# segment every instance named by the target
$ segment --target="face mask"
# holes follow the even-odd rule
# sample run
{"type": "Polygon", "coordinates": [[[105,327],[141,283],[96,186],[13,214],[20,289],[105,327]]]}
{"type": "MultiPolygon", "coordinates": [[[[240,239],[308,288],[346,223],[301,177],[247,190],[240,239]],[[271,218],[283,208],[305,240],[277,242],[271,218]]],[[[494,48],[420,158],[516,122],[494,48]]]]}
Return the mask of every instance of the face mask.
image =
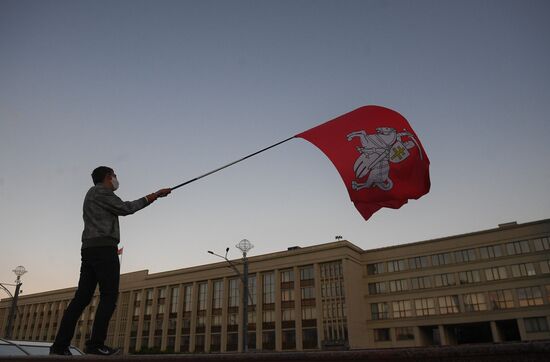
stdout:
{"type": "Polygon", "coordinates": [[[119,183],[116,177],[112,177],[112,181],[113,191],[116,191],[119,187],[119,183]]]}

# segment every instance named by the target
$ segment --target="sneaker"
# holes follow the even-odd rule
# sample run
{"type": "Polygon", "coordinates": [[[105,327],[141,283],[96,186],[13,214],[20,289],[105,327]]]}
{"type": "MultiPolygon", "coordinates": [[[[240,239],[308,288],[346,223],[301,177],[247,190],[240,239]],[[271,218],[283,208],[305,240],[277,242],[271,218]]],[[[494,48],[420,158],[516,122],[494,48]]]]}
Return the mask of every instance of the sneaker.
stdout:
{"type": "Polygon", "coordinates": [[[103,345],[99,346],[87,346],[84,351],[87,354],[102,355],[106,356],[119,354],[121,350],[118,348],[111,348],[107,346],[103,345]]]}
{"type": "Polygon", "coordinates": [[[54,348],[52,345],[50,348],[49,355],[60,355],[71,356],[72,354],[69,349],[68,347],[62,348],[54,348]]]}

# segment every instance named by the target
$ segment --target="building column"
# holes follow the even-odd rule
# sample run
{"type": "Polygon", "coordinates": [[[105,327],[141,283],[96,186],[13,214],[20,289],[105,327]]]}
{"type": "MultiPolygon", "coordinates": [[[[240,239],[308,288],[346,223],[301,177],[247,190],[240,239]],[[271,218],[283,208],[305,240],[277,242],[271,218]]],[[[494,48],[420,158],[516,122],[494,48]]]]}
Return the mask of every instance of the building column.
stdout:
{"type": "Polygon", "coordinates": [[[131,326],[133,322],[134,311],[135,295],[134,290],[130,291],[128,306],[128,310],[126,327],[124,333],[123,331],[124,339],[123,344],[124,345],[120,346],[123,350],[124,355],[129,353],[129,345],[131,329],[131,326]]]}
{"type": "Polygon", "coordinates": [[[221,339],[220,344],[221,342],[220,351],[222,352],[226,352],[227,344],[227,328],[228,310],[229,284],[229,280],[226,276],[223,279],[222,313],[221,332],[221,339]]]}
{"type": "MultiPolygon", "coordinates": [[[[55,318],[55,311],[57,307],[57,302],[53,301],[52,301],[49,306],[49,311],[50,315],[48,324],[48,328],[46,332],[47,338],[47,340],[50,340],[50,337],[52,334],[53,326],[55,318]]],[[[21,319],[20,323],[21,321],[22,323],[22,317],[21,319]]],[[[56,332],[54,331],[53,331],[54,334],[56,332]]]]}
{"type": "Polygon", "coordinates": [[[243,340],[243,333],[242,335],[243,329],[242,325],[243,317],[243,311],[244,307],[243,305],[242,298],[244,291],[244,286],[241,278],[239,278],[239,284],[238,282],[239,288],[239,296],[238,301],[239,299],[238,308],[238,347],[237,351],[239,352],[243,352],[242,346],[243,340]]]}
{"type": "Polygon", "coordinates": [[[449,345],[449,342],[446,330],[444,325],[439,325],[438,328],[440,337],[441,345],[444,346],[449,345]]]}
{"type": "Polygon", "coordinates": [[[256,275],[256,350],[262,350],[263,338],[263,283],[262,274],[258,272],[256,275]]]}
{"type": "Polygon", "coordinates": [[[142,348],[141,343],[142,337],[141,337],[143,329],[144,318],[146,306],[146,299],[147,295],[146,294],[145,289],[142,289],[140,293],[140,308],[138,321],[138,325],[136,337],[136,351],[138,351],[142,348]]]}
{"type": "Polygon", "coordinates": [[[517,323],[520,335],[521,341],[525,341],[529,340],[525,328],[524,319],[522,318],[518,318],[517,321],[517,323]]]}
{"type": "Polygon", "coordinates": [[[296,265],[293,269],[294,277],[294,286],[295,318],[295,326],[296,346],[296,350],[301,351],[303,350],[302,324],[301,293],[301,283],[300,270],[296,265]]]}
{"type": "Polygon", "coordinates": [[[194,352],[195,350],[196,323],[197,319],[198,303],[198,283],[193,281],[192,290],[192,305],[190,329],[190,340],[189,345],[190,343],[189,350],[190,352],[194,352]]]}
{"type": "Polygon", "coordinates": [[[282,351],[282,317],[281,312],[282,314],[281,301],[281,281],[279,268],[274,270],[275,296],[275,335],[276,339],[275,348],[276,351],[282,351]]]}
{"type": "Polygon", "coordinates": [[[181,332],[183,316],[184,313],[183,308],[184,292],[184,288],[182,284],[179,285],[178,298],[177,308],[176,325],[176,332],[175,341],[174,352],[180,352],[181,342],[181,332]]]}
{"type": "Polygon", "coordinates": [[[319,263],[314,263],[314,277],[315,297],[316,303],[315,301],[317,328],[318,344],[318,348],[322,350],[322,341],[324,340],[324,336],[323,317],[324,319],[323,311],[323,307],[321,287],[320,268],[319,263]]]}
{"type": "Polygon", "coordinates": [[[153,296],[151,312],[150,326],[148,339],[148,343],[147,347],[149,348],[153,347],[156,327],[156,319],[158,312],[158,297],[160,293],[160,288],[156,287],[153,290],[153,296]]]}
{"type": "MultiPolygon", "coordinates": [[[[28,322],[24,337],[25,340],[29,340],[32,334],[33,329],[32,324],[31,324],[34,319],[33,320],[33,315],[36,309],[36,305],[30,305],[29,308],[29,313],[28,318],[29,322],[28,322]]],[[[6,327],[4,324],[4,331],[6,327]]]]}
{"type": "Polygon", "coordinates": [[[498,328],[495,321],[490,321],[490,325],[492,336],[493,342],[496,343],[502,342],[502,341],[499,329],[498,328]]]}
{"type": "Polygon", "coordinates": [[[165,351],[167,347],[168,329],[168,322],[171,310],[172,292],[172,286],[167,285],[163,288],[166,288],[164,304],[164,310],[162,327],[161,348],[162,351],[165,351]]]}
{"type": "Polygon", "coordinates": [[[415,326],[413,327],[414,339],[414,346],[417,347],[424,346],[426,345],[424,336],[421,331],[419,326],[415,326]]]}
{"type": "Polygon", "coordinates": [[[211,342],[211,330],[212,308],[213,286],[212,279],[207,280],[207,289],[206,312],[205,335],[205,352],[208,353],[210,352],[211,342]]]}

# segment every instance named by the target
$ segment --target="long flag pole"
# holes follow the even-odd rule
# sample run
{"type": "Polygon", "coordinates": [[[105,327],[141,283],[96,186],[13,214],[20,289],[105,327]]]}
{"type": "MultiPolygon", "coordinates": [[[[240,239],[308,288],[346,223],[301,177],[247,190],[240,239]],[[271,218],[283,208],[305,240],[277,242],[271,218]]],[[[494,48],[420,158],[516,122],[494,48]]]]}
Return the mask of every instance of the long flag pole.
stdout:
{"type": "Polygon", "coordinates": [[[255,152],[235,161],[206,173],[175,186],[171,188],[172,191],[205,177],[238,163],[270,149],[289,141],[295,137],[295,135],[284,140],[278,142],[272,145],[255,152]]]}

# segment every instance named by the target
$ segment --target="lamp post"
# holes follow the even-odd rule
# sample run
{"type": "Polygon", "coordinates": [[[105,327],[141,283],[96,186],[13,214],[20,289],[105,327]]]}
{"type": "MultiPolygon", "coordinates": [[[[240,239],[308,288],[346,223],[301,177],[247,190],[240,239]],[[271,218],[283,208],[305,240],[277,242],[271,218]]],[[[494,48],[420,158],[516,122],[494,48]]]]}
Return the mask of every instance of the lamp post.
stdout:
{"type": "MultiPolygon", "coordinates": [[[[21,276],[28,271],[22,266],[17,266],[13,271],[17,277],[15,287],[16,287],[14,295],[12,297],[12,302],[9,313],[8,318],[8,323],[6,328],[6,332],[5,334],[7,340],[12,338],[13,327],[15,315],[16,314],[18,297],[20,293],[20,288],[22,284],[21,280],[21,276]]],[[[7,288],[2,288],[5,289],[7,292],[7,288]]]]}
{"type": "Polygon", "coordinates": [[[250,297],[248,287],[248,262],[247,253],[253,248],[253,244],[248,239],[244,239],[234,246],[242,252],[243,273],[241,274],[234,264],[227,258],[227,254],[230,248],[226,248],[226,253],[224,257],[211,251],[207,252],[211,254],[223,258],[235,272],[239,277],[243,285],[243,292],[242,301],[243,305],[242,324],[242,352],[248,352],[248,300],[250,297]]]}

